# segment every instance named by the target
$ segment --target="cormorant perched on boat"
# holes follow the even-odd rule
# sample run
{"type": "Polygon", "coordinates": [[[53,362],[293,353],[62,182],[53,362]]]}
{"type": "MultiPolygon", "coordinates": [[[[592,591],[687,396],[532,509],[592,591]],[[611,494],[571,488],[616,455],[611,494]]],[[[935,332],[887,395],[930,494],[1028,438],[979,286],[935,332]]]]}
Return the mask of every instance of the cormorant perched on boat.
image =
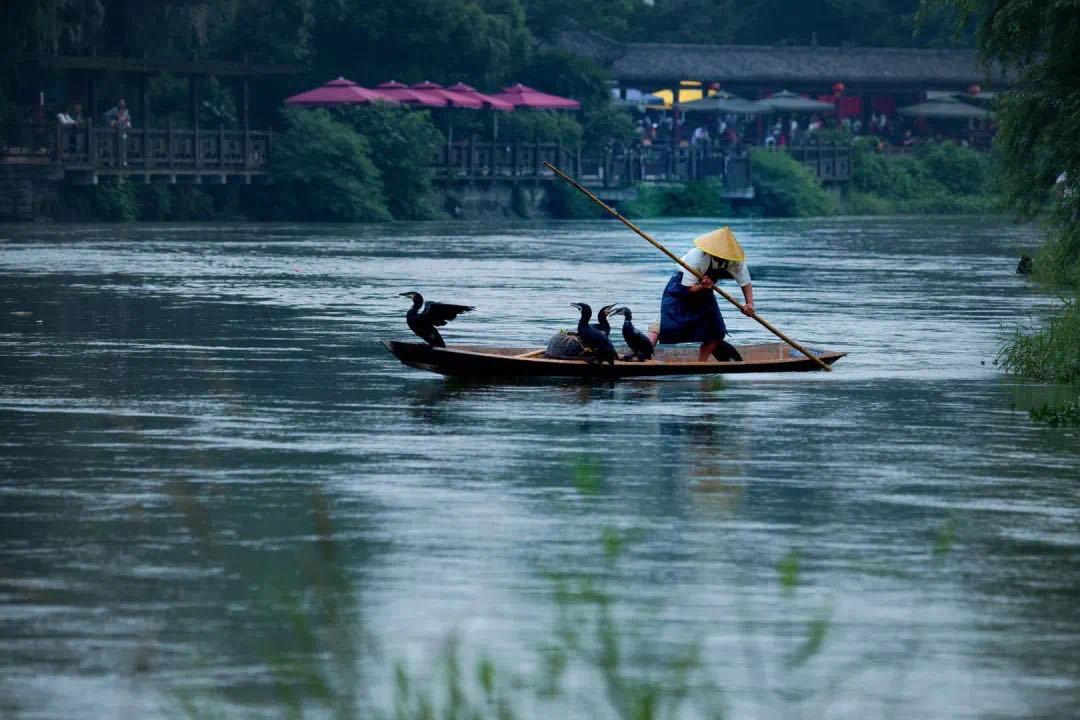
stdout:
{"type": "Polygon", "coordinates": [[[608,362],[613,365],[618,355],[606,334],[588,324],[592,314],[591,307],[585,303],[572,303],[572,307],[578,307],[581,313],[577,329],[578,338],[584,347],[592,352],[592,356],[588,361],[601,363],[608,362]]]}
{"type": "Polygon", "coordinates": [[[436,327],[442,326],[462,313],[476,310],[471,306],[449,304],[430,301],[425,302],[421,294],[417,292],[406,292],[399,295],[412,298],[413,304],[406,316],[407,323],[412,331],[430,345],[444,349],[446,345],[436,327]]]}
{"type": "Polygon", "coordinates": [[[612,310],[618,303],[614,303],[603,307],[597,312],[597,322],[590,326],[597,329],[606,336],[610,336],[611,328],[608,318],[612,310]]]}
{"type": "Polygon", "coordinates": [[[623,306],[611,312],[611,316],[621,314],[625,318],[622,327],[622,336],[632,353],[623,357],[624,362],[631,359],[642,361],[651,359],[654,355],[655,350],[650,338],[635,328],[632,323],[632,313],[629,307],[623,306]]]}

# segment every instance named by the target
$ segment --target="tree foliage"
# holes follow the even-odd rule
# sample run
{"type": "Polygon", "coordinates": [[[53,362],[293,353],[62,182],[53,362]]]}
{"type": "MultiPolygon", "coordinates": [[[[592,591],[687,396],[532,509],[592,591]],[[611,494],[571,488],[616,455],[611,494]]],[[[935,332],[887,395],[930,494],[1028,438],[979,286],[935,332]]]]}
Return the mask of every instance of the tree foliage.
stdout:
{"type": "Polygon", "coordinates": [[[396,219],[427,219],[437,215],[429,200],[433,175],[431,162],[439,145],[444,142],[443,136],[433,124],[429,114],[380,103],[372,105],[341,110],[341,117],[364,137],[371,150],[372,161],[379,171],[383,185],[383,191],[390,211],[396,219]]]}
{"type": "Polygon", "coordinates": [[[753,183],[755,194],[755,204],[765,215],[777,217],[803,217],[829,215],[834,211],[834,200],[828,191],[824,189],[810,170],[783,151],[758,150],[752,153],[753,183]]]}
{"type": "Polygon", "coordinates": [[[998,125],[995,146],[1000,155],[1002,170],[1000,179],[1006,207],[1023,218],[1046,217],[1049,228],[1049,242],[1036,268],[1048,280],[1069,282],[1080,287],[1080,230],[1076,221],[1080,215],[1080,77],[1076,58],[1080,56],[1080,5],[1071,0],[926,0],[927,10],[948,6],[958,10],[961,23],[977,20],[977,41],[983,58],[987,64],[1000,64],[1014,74],[1013,86],[1000,99],[996,113],[998,125]]]}
{"type": "Polygon", "coordinates": [[[377,83],[392,78],[405,82],[421,81],[452,82],[464,79],[478,86],[492,88],[504,81],[508,70],[520,68],[527,60],[530,48],[530,36],[526,28],[524,11],[517,0],[368,0],[362,3],[344,3],[340,12],[324,12],[315,24],[314,46],[319,50],[313,64],[323,76],[334,77],[346,71],[360,83],[377,83]]]}
{"type": "Polygon", "coordinates": [[[916,19],[920,6],[919,0],[767,0],[667,0],[650,3],[621,0],[599,0],[595,2],[576,2],[569,0],[524,0],[530,29],[539,37],[549,39],[563,30],[592,30],[617,39],[647,42],[794,44],[810,44],[813,40],[826,45],[853,43],[872,45],[933,47],[970,44],[970,33],[951,33],[953,15],[948,12],[924,12],[919,24],[916,19]]]}
{"type": "Polygon", "coordinates": [[[390,217],[383,194],[379,171],[372,161],[368,143],[348,125],[333,119],[324,110],[287,110],[285,114],[286,129],[276,141],[272,168],[282,212],[289,217],[305,220],[330,221],[385,220],[390,217]]]}

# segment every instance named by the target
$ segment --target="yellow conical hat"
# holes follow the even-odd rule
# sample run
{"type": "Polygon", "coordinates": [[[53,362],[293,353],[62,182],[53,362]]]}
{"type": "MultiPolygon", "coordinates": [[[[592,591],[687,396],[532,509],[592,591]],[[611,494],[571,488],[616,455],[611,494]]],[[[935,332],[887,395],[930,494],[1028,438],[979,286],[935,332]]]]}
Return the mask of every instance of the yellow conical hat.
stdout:
{"type": "Polygon", "coordinates": [[[729,227],[726,226],[695,238],[694,242],[695,246],[712,256],[731,261],[741,262],[745,260],[746,255],[744,250],[738,242],[729,227]]]}

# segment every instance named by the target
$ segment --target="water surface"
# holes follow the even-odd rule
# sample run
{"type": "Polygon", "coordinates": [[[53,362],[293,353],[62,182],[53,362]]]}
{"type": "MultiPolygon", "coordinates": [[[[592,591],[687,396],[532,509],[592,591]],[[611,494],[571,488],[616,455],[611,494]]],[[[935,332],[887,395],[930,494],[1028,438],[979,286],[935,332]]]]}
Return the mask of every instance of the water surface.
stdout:
{"type": "MultiPolygon", "coordinates": [[[[26,718],[162,716],[196,695],[231,716],[281,706],[283,687],[317,699],[295,668],[343,656],[356,666],[359,703],[381,695],[394,660],[426,673],[451,634],[469,657],[486,652],[503,672],[533,678],[558,615],[552,572],[594,573],[612,591],[624,642],[642,641],[652,654],[627,661],[647,674],[696,641],[705,667],[693,682],[734,717],[1065,717],[1080,704],[1080,443],[1077,431],[1034,426],[1016,406],[1030,402],[1030,388],[992,366],[1001,335],[1055,302],[1014,273],[1016,258],[1036,241],[1032,231],[972,218],[734,221],[733,227],[748,252],[759,312],[808,346],[849,352],[833,372],[595,383],[469,384],[401,367],[378,342],[407,337],[404,290],[478,307],[444,329],[448,341],[535,346],[574,321],[573,301],[629,303],[639,327],[653,319],[671,263],[614,222],[523,225],[403,224],[388,226],[0,226],[0,714],[26,718]],[[314,647],[295,621],[331,598],[337,631],[316,633],[314,647]],[[603,530],[628,538],[616,562],[604,560],[603,530]],[[826,629],[817,651],[796,663],[811,626],[826,629]],[[796,586],[785,586],[782,567],[798,566],[796,586]]],[[[515,691],[517,705],[542,717],[549,702],[580,718],[607,714],[595,673],[579,661],[568,671],[562,700],[538,700],[530,689],[515,691]]],[[[714,221],[646,222],[646,228],[680,252],[714,221]]],[[[728,312],[735,343],[768,340],[764,330],[728,312]]]]}

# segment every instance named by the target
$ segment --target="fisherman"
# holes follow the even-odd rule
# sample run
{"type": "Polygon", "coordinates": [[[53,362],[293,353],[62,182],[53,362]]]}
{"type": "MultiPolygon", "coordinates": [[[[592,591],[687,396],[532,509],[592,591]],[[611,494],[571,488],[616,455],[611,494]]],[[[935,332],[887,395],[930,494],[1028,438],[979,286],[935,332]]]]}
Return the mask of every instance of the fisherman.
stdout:
{"type": "Polygon", "coordinates": [[[713,290],[714,284],[723,278],[733,279],[740,285],[745,301],[741,309],[746,316],[754,315],[754,301],[750,275],[745,263],[745,252],[730,229],[726,226],[695,238],[694,247],[682,257],[682,261],[705,277],[700,280],[685,269],[678,270],[667,283],[661,300],[661,321],[650,326],[648,335],[653,344],[661,343],[670,344],[692,342],[700,342],[698,361],[703,363],[711,355],[721,361],[742,359],[734,347],[724,341],[726,327],[713,290]]]}

